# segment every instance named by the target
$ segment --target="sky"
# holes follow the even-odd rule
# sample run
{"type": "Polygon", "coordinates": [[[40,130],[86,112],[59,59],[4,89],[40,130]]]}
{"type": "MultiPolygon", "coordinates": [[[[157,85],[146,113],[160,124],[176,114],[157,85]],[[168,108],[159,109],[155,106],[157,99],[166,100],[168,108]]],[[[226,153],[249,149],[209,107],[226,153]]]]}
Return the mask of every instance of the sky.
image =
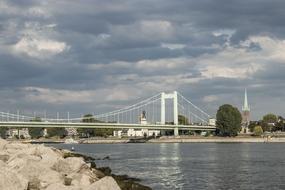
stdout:
{"type": "Polygon", "coordinates": [[[94,112],[99,113],[123,107],[149,97],[163,91],[170,92],[176,90],[214,117],[219,106],[226,103],[231,104],[241,109],[243,102],[244,89],[247,88],[252,119],[258,119],[270,112],[284,116],[285,78],[285,0],[176,0],[80,0],[0,0],[0,110],[14,112],[18,110],[27,113],[46,111],[50,113],[61,112],[69,112],[73,114],[89,113],[94,112]]]}

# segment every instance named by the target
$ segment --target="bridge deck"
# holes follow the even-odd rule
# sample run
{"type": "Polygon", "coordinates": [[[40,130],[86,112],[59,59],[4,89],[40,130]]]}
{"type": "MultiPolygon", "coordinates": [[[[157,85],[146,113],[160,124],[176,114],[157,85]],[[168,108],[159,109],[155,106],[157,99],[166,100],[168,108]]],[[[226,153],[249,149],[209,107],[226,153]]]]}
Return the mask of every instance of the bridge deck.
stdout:
{"type": "Polygon", "coordinates": [[[135,124],[113,123],[71,123],[65,122],[61,123],[57,122],[16,122],[12,121],[14,122],[0,122],[0,127],[21,128],[35,127],[42,128],[57,128],[61,127],[70,128],[102,128],[123,129],[133,128],[142,129],[151,129],[164,130],[168,130],[166,129],[172,130],[176,128],[188,130],[205,130],[212,131],[216,130],[216,126],[198,125],[171,125],[149,124],[135,124]]]}

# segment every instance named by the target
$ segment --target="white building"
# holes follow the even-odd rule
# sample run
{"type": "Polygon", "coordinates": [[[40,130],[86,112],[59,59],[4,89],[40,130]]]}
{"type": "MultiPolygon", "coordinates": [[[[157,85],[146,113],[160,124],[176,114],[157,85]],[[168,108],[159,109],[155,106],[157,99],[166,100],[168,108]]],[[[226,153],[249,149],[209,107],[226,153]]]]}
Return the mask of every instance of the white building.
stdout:
{"type": "Polygon", "coordinates": [[[123,136],[130,137],[136,137],[153,136],[159,136],[160,134],[160,130],[141,129],[140,129],[130,128],[132,129],[127,129],[117,130],[113,132],[113,135],[117,137],[125,137],[123,136]]]}
{"type": "Polygon", "coordinates": [[[65,129],[67,132],[67,136],[77,136],[78,134],[77,129],[75,128],[65,128],[65,129]]]}
{"type": "MultiPolygon", "coordinates": [[[[113,135],[117,137],[125,137],[123,136],[132,137],[137,137],[152,136],[156,136],[160,135],[160,130],[141,129],[132,128],[131,129],[127,129],[117,130],[113,132],[113,135]]],[[[139,118],[140,119],[140,123],[141,125],[145,125],[149,123],[147,122],[146,117],[146,113],[147,112],[143,111],[139,118]]]]}
{"type": "Polygon", "coordinates": [[[30,137],[29,133],[28,128],[24,128],[20,129],[10,129],[7,131],[7,135],[10,139],[11,138],[18,136],[19,138],[23,137],[24,138],[30,138],[30,137]]]}

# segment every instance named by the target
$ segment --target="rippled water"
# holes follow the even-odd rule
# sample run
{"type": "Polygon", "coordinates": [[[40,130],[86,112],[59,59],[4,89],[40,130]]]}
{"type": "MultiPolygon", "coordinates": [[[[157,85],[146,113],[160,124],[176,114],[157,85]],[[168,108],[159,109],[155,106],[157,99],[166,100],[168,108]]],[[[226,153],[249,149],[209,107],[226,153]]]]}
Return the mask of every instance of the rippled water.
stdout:
{"type": "Polygon", "coordinates": [[[285,144],[279,143],[183,143],[162,143],[160,144],[84,144],[72,145],[58,144],[53,146],[70,149],[73,145],[76,151],[91,155],[98,158],[99,157],[110,156],[111,160],[99,161],[95,162],[100,166],[109,166],[115,174],[125,174],[142,179],[142,183],[158,190],[163,189],[169,190],[180,189],[192,189],[196,190],[201,189],[271,189],[285,189],[285,144]]]}

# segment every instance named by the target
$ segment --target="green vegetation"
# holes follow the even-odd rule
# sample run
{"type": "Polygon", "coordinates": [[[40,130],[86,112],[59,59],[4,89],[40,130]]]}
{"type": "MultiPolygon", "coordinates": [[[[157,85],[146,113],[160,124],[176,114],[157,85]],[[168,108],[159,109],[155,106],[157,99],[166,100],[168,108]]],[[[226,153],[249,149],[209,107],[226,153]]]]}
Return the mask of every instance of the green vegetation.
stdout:
{"type": "Polygon", "coordinates": [[[259,125],[259,122],[253,121],[252,120],[249,124],[248,129],[249,127],[250,132],[254,132],[254,130],[255,126],[259,125]]]}
{"type": "MultiPolygon", "coordinates": [[[[43,136],[43,128],[36,128],[30,127],[29,129],[28,127],[29,135],[30,135],[32,139],[37,139],[43,136]]],[[[33,119],[29,121],[33,122],[40,122],[42,121],[40,117],[36,117],[33,119]]]]}
{"type": "Polygon", "coordinates": [[[7,127],[0,127],[0,137],[2,138],[6,138],[6,136],[8,129],[7,127]]]}
{"type": "Polygon", "coordinates": [[[284,118],[280,116],[278,116],[277,122],[275,124],[274,130],[277,131],[285,131],[284,118]]]}
{"type": "Polygon", "coordinates": [[[216,116],[217,120],[216,125],[217,123],[217,128],[219,132],[220,135],[225,136],[237,136],[239,131],[241,130],[241,123],[242,119],[241,115],[239,111],[236,107],[232,107],[234,106],[227,104],[223,104],[225,105],[220,106],[217,112],[216,116]]]}
{"type": "Polygon", "coordinates": [[[261,136],[263,134],[263,130],[261,126],[255,126],[253,132],[255,136],[261,136]]]}
{"type": "Polygon", "coordinates": [[[64,138],[67,134],[67,130],[66,132],[65,128],[47,128],[47,133],[48,137],[57,137],[64,138]]]}
{"type": "Polygon", "coordinates": [[[262,124],[261,125],[263,129],[263,131],[274,131],[274,127],[276,122],[277,122],[277,116],[271,113],[264,115],[262,120],[262,124]]]}
{"type": "MultiPolygon", "coordinates": [[[[97,136],[106,137],[112,135],[113,135],[113,133],[114,129],[101,129],[83,128],[78,128],[77,131],[81,137],[88,137],[97,136]]],[[[89,123],[103,123],[102,121],[98,120],[95,119],[92,114],[88,114],[83,116],[82,122],[89,123]]]]}
{"type": "Polygon", "coordinates": [[[43,136],[43,128],[39,128],[33,127],[35,128],[30,128],[28,129],[29,133],[29,135],[30,135],[32,139],[37,139],[43,136]]]}
{"type": "Polygon", "coordinates": [[[178,123],[182,125],[188,125],[189,123],[189,122],[188,118],[183,115],[178,115],[178,123]]]}

